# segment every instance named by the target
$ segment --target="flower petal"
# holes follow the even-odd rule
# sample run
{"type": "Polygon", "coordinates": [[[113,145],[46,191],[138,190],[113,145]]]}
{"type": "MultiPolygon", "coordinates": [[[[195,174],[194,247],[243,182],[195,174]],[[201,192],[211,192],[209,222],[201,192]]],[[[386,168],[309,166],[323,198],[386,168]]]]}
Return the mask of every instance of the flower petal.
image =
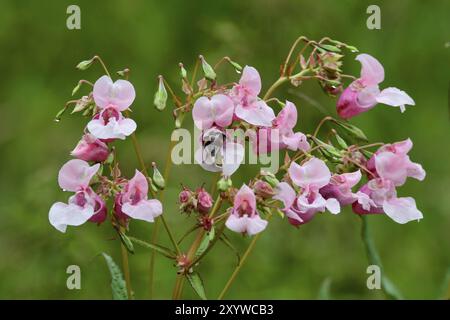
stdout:
{"type": "Polygon", "coordinates": [[[136,219],[143,220],[149,222],[153,222],[156,217],[162,214],[162,206],[161,202],[155,199],[149,200],[143,200],[139,201],[135,206],[129,203],[124,203],[122,207],[122,211],[130,217],[136,219]]]}
{"type": "Polygon", "coordinates": [[[128,118],[124,118],[117,122],[116,128],[115,126],[115,131],[117,135],[129,136],[130,135],[136,130],[137,126],[136,122],[132,119],[128,118]]]}
{"type": "Polygon", "coordinates": [[[397,223],[404,224],[410,221],[415,220],[419,220],[423,218],[422,213],[417,209],[416,204],[414,199],[410,197],[405,197],[401,198],[394,198],[390,200],[384,202],[383,207],[384,212],[392,219],[397,223]]]}
{"type": "Polygon", "coordinates": [[[89,183],[92,178],[97,172],[99,170],[100,164],[96,164],[91,166],[85,161],[77,159],[73,159],[66,162],[60,170],[58,176],[58,181],[59,185],[63,190],[75,192],[81,189],[89,186],[89,183]]]}
{"type": "Polygon", "coordinates": [[[65,232],[68,225],[74,226],[78,226],[84,223],[90,219],[94,214],[94,209],[92,206],[88,205],[83,208],[74,204],[67,204],[60,202],[56,202],[58,203],[53,204],[49,212],[49,220],[51,225],[61,232],[65,232]]]}
{"type": "Polygon", "coordinates": [[[327,210],[333,214],[337,214],[340,213],[341,210],[339,201],[337,199],[333,198],[330,198],[326,200],[326,206],[327,210]]]}
{"type": "Polygon", "coordinates": [[[285,182],[280,182],[276,187],[276,193],[274,197],[273,195],[273,199],[279,200],[283,202],[284,206],[283,210],[286,210],[290,208],[294,203],[296,196],[296,194],[294,190],[289,184],[285,182]]]}
{"type": "Polygon", "coordinates": [[[194,104],[192,112],[193,119],[196,127],[202,130],[210,128],[214,124],[213,111],[213,106],[211,101],[206,97],[199,97],[194,104]]]}
{"type": "Polygon", "coordinates": [[[310,145],[306,137],[303,133],[299,132],[286,136],[282,136],[282,141],[287,147],[289,149],[293,151],[301,150],[303,151],[307,151],[310,149],[310,145]]]}
{"type": "Polygon", "coordinates": [[[293,182],[297,185],[303,188],[310,187],[320,188],[328,184],[331,178],[331,174],[328,168],[325,163],[321,160],[317,158],[313,157],[301,166],[294,162],[289,166],[288,172],[293,182]]]}
{"type": "Polygon", "coordinates": [[[243,70],[242,75],[239,82],[240,85],[243,86],[255,96],[256,96],[260,93],[261,89],[261,79],[258,71],[253,67],[249,66],[245,66],[243,70]]]}
{"type": "Polygon", "coordinates": [[[393,87],[389,87],[381,91],[379,95],[377,95],[376,100],[378,103],[382,103],[391,106],[400,107],[401,112],[405,112],[405,105],[415,105],[414,100],[405,92],[397,88],[393,87]]]}
{"type": "Polygon", "coordinates": [[[355,58],[362,64],[361,74],[361,78],[365,85],[375,85],[383,82],[384,78],[384,69],[378,60],[371,56],[367,54],[360,54],[355,58]]]}
{"type": "Polygon", "coordinates": [[[90,133],[97,138],[106,140],[107,139],[125,139],[125,135],[121,133],[117,132],[117,121],[114,119],[112,119],[105,125],[102,120],[98,119],[93,119],[87,124],[87,128],[90,133]]]}
{"type": "Polygon", "coordinates": [[[117,80],[114,84],[110,77],[105,75],[100,78],[95,82],[93,91],[93,95],[95,103],[101,108],[105,108],[109,105],[113,105],[120,111],[126,110],[133,102],[135,98],[135,90],[133,86],[129,81],[123,80],[117,80]]]}
{"type": "Polygon", "coordinates": [[[273,109],[268,106],[263,100],[253,102],[250,106],[237,105],[235,110],[236,116],[245,121],[249,123],[257,126],[270,127],[272,126],[272,121],[276,118],[273,109]]]}

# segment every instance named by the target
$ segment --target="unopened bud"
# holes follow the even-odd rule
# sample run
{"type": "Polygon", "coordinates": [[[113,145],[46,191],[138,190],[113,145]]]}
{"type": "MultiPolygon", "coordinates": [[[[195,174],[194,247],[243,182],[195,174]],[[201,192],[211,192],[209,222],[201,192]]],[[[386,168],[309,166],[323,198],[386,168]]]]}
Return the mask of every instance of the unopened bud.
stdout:
{"type": "Polygon", "coordinates": [[[216,78],[216,74],[214,70],[206,61],[202,55],[200,55],[199,58],[201,60],[202,66],[203,71],[206,78],[212,81],[214,81],[216,78]]]}
{"type": "Polygon", "coordinates": [[[153,173],[152,180],[156,187],[162,190],[163,189],[165,188],[165,181],[162,175],[158,169],[155,163],[153,161],[152,165],[153,169],[153,173]]]}
{"type": "Polygon", "coordinates": [[[164,85],[164,80],[162,76],[159,76],[159,83],[157,92],[155,93],[154,102],[155,107],[160,111],[164,110],[166,106],[168,95],[166,89],[164,85]]]}

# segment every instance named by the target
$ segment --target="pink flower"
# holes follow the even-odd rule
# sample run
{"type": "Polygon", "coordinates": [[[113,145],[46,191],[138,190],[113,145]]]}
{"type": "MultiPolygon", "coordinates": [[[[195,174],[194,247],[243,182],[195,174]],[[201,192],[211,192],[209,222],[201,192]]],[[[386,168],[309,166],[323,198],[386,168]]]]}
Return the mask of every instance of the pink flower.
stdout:
{"type": "Polygon", "coordinates": [[[307,189],[319,189],[327,185],[331,179],[331,175],[330,171],[324,162],[317,158],[313,157],[302,165],[292,162],[288,170],[289,175],[294,184],[302,188],[307,189]]]}
{"type": "Polygon", "coordinates": [[[117,217],[122,220],[126,220],[132,218],[142,220],[149,222],[153,222],[156,217],[162,214],[162,206],[161,202],[155,199],[148,200],[148,182],[145,176],[136,169],[135,175],[124,187],[121,193],[116,196],[114,209],[117,217]]]}
{"type": "Polygon", "coordinates": [[[223,131],[213,127],[203,132],[201,140],[201,147],[197,149],[194,156],[196,164],[197,162],[201,167],[208,171],[215,172],[221,172],[226,176],[230,176],[237,170],[244,159],[245,150],[242,144],[229,141],[226,137],[223,131]]]}
{"type": "Polygon", "coordinates": [[[413,145],[412,140],[408,139],[403,141],[392,144],[387,144],[378,149],[367,164],[367,168],[377,176],[386,179],[391,180],[395,186],[399,186],[403,185],[408,177],[414,178],[420,181],[424,180],[426,173],[420,164],[412,162],[407,154],[411,149],[413,145]]]}
{"type": "Polygon", "coordinates": [[[353,211],[358,214],[384,213],[396,222],[402,224],[406,223],[413,220],[419,220],[423,218],[422,213],[418,210],[414,199],[410,197],[404,197],[398,198],[393,181],[381,178],[377,178],[371,180],[361,188],[359,193],[367,195],[369,198],[360,196],[357,202],[353,202],[353,211]]]}
{"type": "Polygon", "coordinates": [[[259,73],[255,68],[249,66],[245,66],[239,83],[232,88],[231,96],[235,104],[235,115],[239,118],[253,125],[260,126],[270,127],[275,117],[273,110],[262,100],[257,99],[261,89],[261,81],[259,73]]]}
{"type": "Polygon", "coordinates": [[[357,196],[352,192],[352,188],[360,181],[362,175],[359,170],[351,173],[345,173],[338,175],[333,175],[330,180],[329,184],[328,184],[320,189],[320,193],[325,199],[334,198],[338,200],[341,206],[349,205],[357,200],[357,196]]]}
{"type": "Polygon", "coordinates": [[[78,143],[74,150],[71,151],[71,155],[79,159],[86,161],[103,162],[107,159],[109,155],[109,151],[108,147],[105,143],[101,141],[91,134],[86,133],[78,143]]]}
{"type": "Polygon", "coordinates": [[[232,123],[233,119],[234,107],[233,101],[227,96],[223,94],[217,94],[210,98],[206,97],[201,97],[198,99],[196,101],[193,108],[192,113],[195,125],[201,130],[209,129],[214,125],[216,125],[223,128],[228,126],[232,123]]]}
{"type": "Polygon", "coordinates": [[[284,206],[283,210],[288,218],[290,223],[294,225],[300,225],[310,221],[317,212],[323,212],[327,210],[334,214],[340,213],[340,204],[335,198],[331,198],[326,199],[319,193],[319,189],[329,184],[331,178],[331,174],[328,168],[324,162],[317,158],[312,158],[302,165],[292,162],[288,170],[289,175],[293,183],[302,189],[297,196],[292,187],[285,182],[278,183],[276,195],[273,198],[283,202],[284,206]]]}
{"type": "Polygon", "coordinates": [[[104,201],[89,187],[90,181],[100,168],[100,163],[93,166],[82,160],[74,159],[69,161],[60,169],[58,177],[58,182],[61,188],[65,191],[75,192],[75,195],[69,198],[68,204],[58,202],[52,205],[49,212],[49,218],[50,224],[60,231],[64,233],[68,225],[74,226],[78,226],[88,221],[99,223],[103,222],[106,218],[106,209],[104,201]]]}
{"type": "Polygon", "coordinates": [[[197,191],[197,209],[199,213],[204,214],[208,213],[209,209],[212,207],[213,201],[213,200],[210,194],[203,188],[202,188],[197,191]]]}
{"type": "Polygon", "coordinates": [[[362,63],[361,75],[360,78],[352,82],[349,87],[344,90],[337,103],[337,111],[340,117],[347,119],[369,110],[374,107],[377,103],[381,103],[400,108],[401,112],[405,112],[405,105],[415,105],[414,100],[407,94],[403,91],[393,87],[387,88],[381,91],[378,86],[384,79],[384,68],[375,58],[367,54],[360,54],[355,58],[362,63]]]}
{"type": "Polygon", "coordinates": [[[256,198],[254,193],[245,183],[238,192],[235,197],[232,211],[226,222],[226,226],[231,230],[235,232],[247,234],[251,236],[256,234],[264,230],[268,223],[266,220],[261,219],[256,209],[256,198]]]}
{"type": "Polygon", "coordinates": [[[123,80],[118,80],[113,82],[111,78],[105,75],[104,75],[95,82],[93,90],[93,94],[94,100],[97,106],[102,109],[106,108],[112,105],[118,111],[123,111],[129,108],[129,107],[133,102],[135,98],[135,90],[133,86],[129,81],[123,80]]]}
{"type": "Polygon", "coordinates": [[[117,80],[114,84],[109,76],[103,76],[94,83],[93,95],[96,105],[102,110],[88,123],[87,128],[91,134],[100,139],[124,139],[136,130],[136,124],[132,119],[124,118],[121,112],[127,109],[131,105],[135,98],[135,91],[133,85],[129,82],[125,80],[117,80]]]}
{"type": "Polygon", "coordinates": [[[258,135],[250,136],[254,149],[259,153],[265,153],[276,150],[288,149],[294,151],[300,150],[307,151],[311,148],[304,133],[298,132],[294,133],[293,129],[294,129],[297,122],[297,107],[291,102],[286,100],[286,105],[279,113],[272,123],[272,128],[262,128],[258,130],[258,135]]]}

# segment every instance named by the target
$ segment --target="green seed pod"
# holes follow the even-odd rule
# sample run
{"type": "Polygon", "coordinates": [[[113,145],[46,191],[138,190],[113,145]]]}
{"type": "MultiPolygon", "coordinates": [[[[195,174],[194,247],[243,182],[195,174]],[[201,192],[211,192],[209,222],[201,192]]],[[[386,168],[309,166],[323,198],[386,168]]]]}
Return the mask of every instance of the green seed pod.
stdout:
{"type": "Polygon", "coordinates": [[[157,92],[155,94],[154,100],[154,104],[157,110],[161,111],[165,109],[166,107],[167,100],[168,96],[166,89],[164,85],[164,80],[162,76],[159,76],[159,84],[157,92]]]}

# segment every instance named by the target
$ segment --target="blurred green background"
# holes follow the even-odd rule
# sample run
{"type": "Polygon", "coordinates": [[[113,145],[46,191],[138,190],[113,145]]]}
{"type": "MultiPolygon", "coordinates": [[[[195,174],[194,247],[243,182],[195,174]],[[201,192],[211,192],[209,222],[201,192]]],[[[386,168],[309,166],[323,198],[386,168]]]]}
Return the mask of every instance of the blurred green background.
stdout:
{"type": "MultiPolygon", "coordinates": [[[[352,44],[378,58],[386,68],[386,79],[382,86],[396,86],[408,92],[417,102],[402,115],[397,109],[381,106],[354,119],[353,123],[363,128],[371,141],[393,142],[410,137],[415,145],[410,157],[426,168],[428,178],[421,183],[411,179],[398,193],[413,196],[424,215],[422,222],[399,225],[383,215],[370,217],[373,234],[387,273],[407,298],[437,298],[445,285],[444,277],[450,265],[450,187],[449,116],[448,103],[450,48],[449,17],[450,5],[449,1],[302,1],[298,0],[196,1],[1,1],[0,5],[0,153],[0,298],[110,299],[110,275],[99,253],[107,252],[120,264],[120,247],[108,222],[99,227],[89,223],[61,234],[48,224],[48,210],[54,201],[66,201],[68,195],[59,190],[56,179],[58,171],[81,136],[86,120],[79,116],[64,117],[60,124],[52,121],[56,113],[70,97],[71,91],[81,77],[95,82],[102,72],[97,65],[83,72],[74,69],[77,63],[96,54],[101,56],[112,70],[131,69],[131,80],[138,91],[132,114],[138,123],[137,135],[143,147],[146,161],[164,162],[173,122],[170,112],[159,113],[152,107],[157,75],[163,73],[171,83],[178,83],[178,62],[183,61],[190,71],[198,54],[204,54],[211,63],[227,55],[240,63],[254,65],[262,74],[264,90],[277,78],[280,64],[294,39],[302,34],[314,39],[328,36],[352,44]],[[66,289],[66,267],[73,264],[80,265],[82,274],[82,290],[66,289]],[[381,6],[382,30],[368,30],[366,8],[370,3],[381,6]],[[72,3],[81,7],[81,30],[68,30],[66,9],[72,3]]],[[[360,219],[348,210],[335,217],[326,213],[298,230],[284,220],[273,219],[226,297],[240,299],[315,299],[325,278],[331,279],[331,296],[335,298],[380,299],[384,297],[380,291],[366,289],[366,258],[360,238],[360,219]]],[[[213,176],[193,164],[174,168],[165,201],[165,216],[179,237],[191,222],[178,213],[176,201],[181,182],[193,188],[203,183],[210,184],[213,176]]],[[[334,114],[335,101],[324,95],[316,83],[306,83],[298,89],[283,87],[276,96],[294,101],[300,109],[299,128],[309,133],[323,116],[312,104],[319,104],[334,114]]],[[[200,267],[208,297],[217,297],[235,265],[235,255],[219,243],[200,267]]],[[[137,298],[148,298],[149,252],[137,247],[136,254],[130,257],[132,283],[137,298]]],[[[158,256],[156,267],[155,298],[170,298],[175,276],[173,263],[158,256]]],[[[118,143],[123,172],[129,178],[137,165],[130,140],[118,143]]],[[[130,227],[133,235],[149,241],[152,233],[152,225],[134,220],[130,227]]],[[[256,171],[255,167],[244,167],[233,179],[238,185],[256,171]]],[[[358,74],[360,66],[350,55],[344,67],[347,73],[358,74]]],[[[234,234],[229,237],[238,248],[244,249],[250,240],[234,234]]],[[[185,286],[185,298],[196,298],[192,289],[185,286]]],[[[169,243],[162,231],[160,243],[169,243]]],[[[186,127],[193,128],[190,119],[186,127]]]]}

